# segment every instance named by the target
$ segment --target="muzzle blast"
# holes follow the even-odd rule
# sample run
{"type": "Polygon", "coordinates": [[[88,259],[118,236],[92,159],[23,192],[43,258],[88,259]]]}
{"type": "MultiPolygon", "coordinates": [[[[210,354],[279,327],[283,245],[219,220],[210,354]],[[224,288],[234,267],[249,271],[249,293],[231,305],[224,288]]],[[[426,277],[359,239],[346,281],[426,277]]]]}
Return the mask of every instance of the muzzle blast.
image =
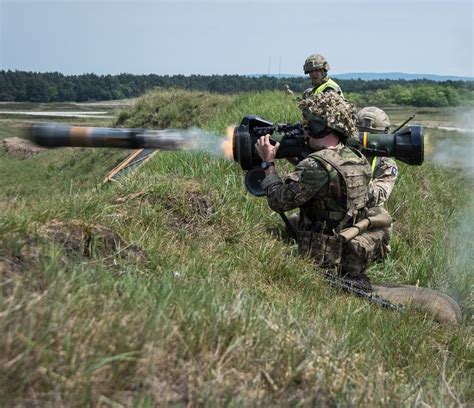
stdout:
{"type": "MultiPolygon", "coordinates": [[[[312,152],[307,145],[307,138],[305,134],[303,124],[276,124],[257,116],[245,116],[240,123],[234,130],[232,143],[234,160],[246,171],[245,180],[245,186],[250,193],[257,196],[265,195],[260,185],[265,176],[264,171],[259,167],[262,161],[256,152],[255,144],[262,135],[270,134],[272,143],[280,142],[280,146],[277,152],[276,158],[291,158],[296,157],[301,160],[312,152]]],[[[347,145],[360,151],[367,157],[379,156],[384,157],[392,157],[410,165],[422,165],[424,158],[424,148],[423,127],[419,125],[412,125],[403,128],[392,134],[373,134],[366,132],[361,132],[358,138],[351,138],[347,141],[347,145]]]]}

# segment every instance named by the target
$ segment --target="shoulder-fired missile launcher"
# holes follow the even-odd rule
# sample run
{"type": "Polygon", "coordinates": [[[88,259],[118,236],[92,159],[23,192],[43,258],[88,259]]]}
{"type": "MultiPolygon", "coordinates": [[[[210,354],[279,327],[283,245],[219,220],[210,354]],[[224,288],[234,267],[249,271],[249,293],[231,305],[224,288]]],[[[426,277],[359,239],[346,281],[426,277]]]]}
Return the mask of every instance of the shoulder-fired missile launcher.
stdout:
{"type": "MultiPolygon", "coordinates": [[[[299,123],[295,124],[275,124],[257,116],[245,116],[239,126],[235,127],[233,137],[233,158],[246,171],[245,184],[248,191],[257,196],[265,195],[259,184],[266,175],[260,166],[262,161],[256,152],[255,145],[259,137],[270,133],[272,143],[280,142],[280,146],[277,152],[276,159],[296,157],[301,160],[311,152],[307,145],[306,138],[303,125],[299,123]]],[[[403,128],[392,134],[374,134],[366,132],[359,133],[358,137],[348,139],[347,144],[351,147],[359,150],[368,157],[375,156],[391,157],[411,165],[422,165],[424,158],[424,146],[423,127],[419,125],[411,125],[403,128]]]]}

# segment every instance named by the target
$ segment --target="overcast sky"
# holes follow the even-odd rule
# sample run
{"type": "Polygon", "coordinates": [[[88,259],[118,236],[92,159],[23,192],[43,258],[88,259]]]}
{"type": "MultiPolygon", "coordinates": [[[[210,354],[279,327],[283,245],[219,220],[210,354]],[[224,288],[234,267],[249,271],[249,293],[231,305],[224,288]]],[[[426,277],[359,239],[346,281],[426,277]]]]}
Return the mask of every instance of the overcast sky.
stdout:
{"type": "Polygon", "coordinates": [[[36,71],[57,71],[67,74],[95,73],[100,74],[134,73],[179,74],[228,74],[277,73],[303,74],[302,65],[309,54],[320,53],[326,56],[332,68],[331,73],[362,72],[396,72],[474,76],[473,51],[474,0],[400,0],[396,1],[306,0],[194,0],[63,0],[59,1],[23,0],[0,0],[0,69],[36,71]]]}

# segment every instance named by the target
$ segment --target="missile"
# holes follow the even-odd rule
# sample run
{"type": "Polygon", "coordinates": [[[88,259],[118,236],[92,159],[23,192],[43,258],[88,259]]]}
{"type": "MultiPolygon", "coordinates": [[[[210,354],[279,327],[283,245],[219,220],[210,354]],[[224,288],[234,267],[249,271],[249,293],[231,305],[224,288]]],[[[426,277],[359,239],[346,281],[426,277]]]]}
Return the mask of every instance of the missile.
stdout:
{"type": "Polygon", "coordinates": [[[134,128],[79,127],[53,123],[37,123],[32,125],[27,136],[32,142],[40,146],[47,147],[102,147],[131,149],[152,148],[163,150],[183,150],[191,147],[195,140],[189,132],[175,129],[166,129],[158,130],[134,128]]]}

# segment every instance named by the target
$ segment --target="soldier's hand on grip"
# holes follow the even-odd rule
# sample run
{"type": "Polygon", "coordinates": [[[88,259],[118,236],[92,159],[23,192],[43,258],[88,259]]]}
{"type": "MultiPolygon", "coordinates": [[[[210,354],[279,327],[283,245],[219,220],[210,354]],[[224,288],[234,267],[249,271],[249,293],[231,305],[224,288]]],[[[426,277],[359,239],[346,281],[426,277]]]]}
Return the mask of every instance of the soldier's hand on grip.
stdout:
{"type": "Polygon", "coordinates": [[[275,160],[276,154],[281,143],[273,141],[268,133],[264,136],[261,136],[257,141],[255,145],[255,150],[256,148],[257,153],[262,160],[270,162],[275,160]]]}

